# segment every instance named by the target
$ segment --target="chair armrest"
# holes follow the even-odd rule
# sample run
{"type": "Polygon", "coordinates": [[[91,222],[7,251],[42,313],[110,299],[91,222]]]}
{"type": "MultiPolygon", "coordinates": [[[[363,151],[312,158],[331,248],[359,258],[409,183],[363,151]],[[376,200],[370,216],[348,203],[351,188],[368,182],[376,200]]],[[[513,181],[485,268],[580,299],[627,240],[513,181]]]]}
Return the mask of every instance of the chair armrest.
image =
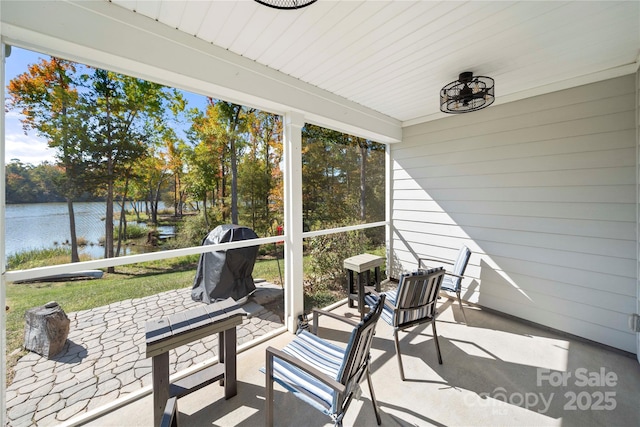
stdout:
{"type": "MultiPolygon", "coordinates": [[[[275,357],[284,361],[302,370],[320,381],[340,393],[342,393],[346,390],[346,386],[325,374],[314,367],[282,351],[269,346],[266,350],[267,361],[266,366],[273,366],[272,359],[275,357]]],[[[268,376],[272,378],[272,373],[267,372],[268,376]]]]}
{"type": "Polygon", "coordinates": [[[371,288],[373,289],[368,290],[369,293],[374,295],[378,298],[380,298],[380,296],[382,292],[379,292],[374,289],[376,288],[371,288]]]}
{"type": "Polygon", "coordinates": [[[358,325],[358,322],[356,322],[343,316],[324,310],[315,308],[312,310],[313,316],[312,318],[313,322],[313,326],[312,333],[317,336],[317,331],[319,324],[319,316],[324,315],[344,322],[354,327],[358,325]]]}
{"type": "Polygon", "coordinates": [[[445,271],[445,275],[453,276],[455,277],[462,278],[466,277],[463,275],[459,275],[451,272],[445,271]]]}
{"type": "Polygon", "coordinates": [[[422,268],[422,261],[434,261],[451,265],[452,265],[456,264],[450,260],[448,260],[440,258],[418,258],[418,268],[422,268]]]}
{"type": "MultiPolygon", "coordinates": [[[[384,301],[384,306],[385,306],[392,310],[396,310],[398,306],[394,306],[386,297],[384,301]]],[[[373,289],[369,292],[372,294],[373,294],[379,298],[380,298],[381,294],[373,289]]]]}
{"type": "Polygon", "coordinates": [[[397,310],[397,306],[395,305],[394,305],[385,298],[384,303],[384,305],[393,311],[397,310]]]}
{"type": "MultiPolygon", "coordinates": [[[[454,265],[454,262],[438,258],[419,258],[418,261],[418,268],[422,268],[422,262],[423,260],[430,261],[435,261],[445,263],[450,265],[454,265]]],[[[456,277],[461,278],[461,279],[465,277],[464,275],[459,275],[449,271],[445,270],[445,275],[453,276],[456,277]]]]}

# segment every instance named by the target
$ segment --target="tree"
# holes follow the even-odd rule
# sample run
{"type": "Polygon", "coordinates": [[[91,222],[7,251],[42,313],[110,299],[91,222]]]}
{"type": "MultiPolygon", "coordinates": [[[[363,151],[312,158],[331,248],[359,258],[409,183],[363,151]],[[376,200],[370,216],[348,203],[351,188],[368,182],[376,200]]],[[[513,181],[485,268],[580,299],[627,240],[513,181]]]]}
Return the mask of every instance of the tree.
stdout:
{"type": "Polygon", "coordinates": [[[375,142],[312,125],[307,124],[303,129],[303,199],[305,215],[305,224],[310,227],[317,227],[323,224],[349,224],[384,218],[384,146],[375,142]]]}
{"type": "Polygon", "coordinates": [[[214,104],[217,108],[219,112],[219,124],[223,127],[228,145],[228,152],[230,153],[231,185],[231,221],[234,225],[239,223],[238,204],[238,152],[242,149],[243,141],[241,134],[246,131],[248,122],[248,117],[254,110],[244,107],[240,105],[224,101],[216,101],[214,104]]]}
{"type": "Polygon", "coordinates": [[[22,122],[25,133],[32,129],[47,140],[50,147],[56,149],[56,158],[60,166],[64,171],[64,177],[56,182],[67,200],[71,246],[71,262],[79,261],[73,204],[73,200],[85,188],[83,184],[85,167],[82,148],[85,135],[85,126],[82,116],[83,107],[80,102],[74,78],[75,63],[53,57],[49,60],[43,59],[39,63],[29,66],[28,71],[11,80],[8,87],[9,96],[8,109],[20,109],[23,116],[22,122]]]}
{"type": "Polygon", "coordinates": [[[353,204],[349,202],[349,184],[347,172],[351,169],[353,160],[342,141],[344,135],[339,132],[307,124],[303,129],[303,190],[303,201],[305,217],[305,228],[316,229],[330,224],[334,225],[349,222],[354,216],[353,204]]]}
{"type": "Polygon", "coordinates": [[[167,161],[167,165],[173,176],[173,191],[174,217],[182,217],[183,213],[183,206],[185,195],[185,191],[182,185],[182,180],[184,172],[184,160],[183,156],[184,144],[178,141],[175,138],[167,137],[165,141],[167,161]]]}
{"type": "Polygon", "coordinates": [[[245,149],[238,167],[238,179],[241,184],[238,189],[238,202],[243,208],[240,217],[244,223],[248,224],[259,234],[266,234],[273,233],[273,223],[282,224],[283,214],[281,188],[282,177],[278,165],[282,158],[282,152],[281,133],[282,129],[280,116],[260,111],[254,111],[247,114],[249,138],[245,149]]]}
{"type": "Polygon", "coordinates": [[[158,214],[159,202],[161,198],[161,193],[170,175],[170,170],[164,154],[157,147],[149,149],[149,153],[136,163],[137,178],[144,183],[145,189],[145,198],[149,203],[151,221],[154,225],[158,225],[158,214]]]}
{"type": "Polygon", "coordinates": [[[11,163],[6,165],[5,176],[5,195],[7,203],[27,203],[37,201],[37,187],[32,178],[33,165],[24,165],[19,159],[12,159],[11,163]]]}
{"type": "Polygon", "coordinates": [[[88,132],[90,136],[89,154],[91,161],[91,171],[95,185],[101,187],[106,199],[105,232],[105,258],[114,257],[113,221],[114,183],[119,175],[124,176],[128,168],[146,154],[152,141],[157,140],[157,134],[162,132],[166,112],[171,110],[171,104],[180,98],[175,90],[170,90],[158,84],[100,69],[95,69],[92,74],[88,74],[82,77],[88,83],[86,95],[88,132]]]}
{"type": "Polygon", "coordinates": [[[226,151],[224,132],[219,126],[218,111],[214,103],[211,101],[204,112],[194,109],[189,112],[192,123],[187,135],[193,147],[184,151],[188,169],[188,173],[185,178],[188,188],[187,192],[198,200],[203,200],[203,213],[206,226],[210,229],[209,217],[207,213],[207,195],[210,190],[213,195],[212,205],[217,207],[222,216],[223,222],[226,215],[225,203],[226,151]]]}

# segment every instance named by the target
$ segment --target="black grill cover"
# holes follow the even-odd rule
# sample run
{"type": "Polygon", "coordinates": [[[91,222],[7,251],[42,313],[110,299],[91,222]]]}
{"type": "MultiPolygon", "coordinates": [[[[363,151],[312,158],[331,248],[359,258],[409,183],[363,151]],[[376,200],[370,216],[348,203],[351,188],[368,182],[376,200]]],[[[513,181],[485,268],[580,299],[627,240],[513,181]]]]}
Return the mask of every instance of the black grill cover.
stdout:
{"type": "MultiPolygon", "coordinates": [[[[252,275],[255,262],[258,252],[259,246],[251,246],[251,247],[232,249],[205,253],[201,254],[197,268],[191,294],[193,300],[204,302],[208,304],[219,300],[223,300],[230,297],[238,301],[248,296],[256,289],[252,275]]],[[[246,227],[230,224],[216,226],[203,241],[202,245],[206,245],[253,239],[258,237],[252,229],[246,227]]]]}

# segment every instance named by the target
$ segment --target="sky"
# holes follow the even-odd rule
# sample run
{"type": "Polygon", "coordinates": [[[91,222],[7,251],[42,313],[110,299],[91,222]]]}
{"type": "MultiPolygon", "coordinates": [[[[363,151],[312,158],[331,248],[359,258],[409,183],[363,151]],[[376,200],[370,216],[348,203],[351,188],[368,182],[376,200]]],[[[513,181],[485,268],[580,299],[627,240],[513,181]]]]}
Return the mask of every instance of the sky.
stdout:
{"type": "MultiPolygon", "coordinates": [[[[38,165],[45,161],[54,162],[55,151],[48,148],[46,140],[37,136],[35,131],[31,130],[25,135],[20,119],[21,115],[18,111],[12,110],[5,113],[5,162],[10,163],[12,159],[18,159],[24,164],[38,165]]],[[[10,80],[26,71],[29,65],[38,62],[43,58],[48,58],[50,56],[16,47],[12,47],[11,54],[5,61],[5,77],[4,88],[6,97],[6,88],[10,80]]],[[[206,97],[187,92],[183,92],[188,102],[188,108],[196,106],[202,108],[206,105],[206,97]]]]}
{"type": "MultiPolygon", "coordinates": [[[[39,164],[46,160],[53,161],[53,150],[48,148],[46,140],[37,137],[36,133],[32,130],[25,136],[20,119],[21,116],[18,111],[12,110],[5,113],[5,161],[8,163],[15,158],[19,159],[23,163],[39,164]]],[[[46,56],[29,51],[17,48],[12,48],[10,57],[6,58],[5,67],[5,80],[4,85],[6,97],[6,87],[11,79],[27,70],[28,65],[38,61],[46,56]]]]}

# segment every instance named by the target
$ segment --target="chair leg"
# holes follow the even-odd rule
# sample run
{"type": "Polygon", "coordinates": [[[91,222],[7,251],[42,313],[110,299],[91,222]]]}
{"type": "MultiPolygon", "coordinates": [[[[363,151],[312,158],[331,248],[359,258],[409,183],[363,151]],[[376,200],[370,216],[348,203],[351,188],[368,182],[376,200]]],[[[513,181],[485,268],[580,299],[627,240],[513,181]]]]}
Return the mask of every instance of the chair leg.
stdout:
{"type": "Polygon", "coordinates": [[[381,419],[378,408],[377,402],[374,391],[371,379],[370,370],[368,365],[367,367],[367,380],[371,397],[372,402],[378,426],[379,425],[381,425],[381,419]]]}
{"type": "Polygon", "coordinates": [[[464,313],[463,304],[462,306],[460,291],[458,291],[457,293],[456,291],[458,301],[463,317],[465,324],[468,324],[465,312],[464,313]]]}
{"type": "Polygon", "coordinates": [[[265,374],[266,380],[265,389],[265,423],[266,427],[273,427],[273,387],[274,389],[273,380],[273,356],[267,352],[266,362],[265,367],[265,374]]]}
{"type": "Polygon", "coordinates": [[[397,356],[400,375],[402,381],[405,381],[404,371],[403,368],[399,343],[398,336],[398,329],[394,330],[394,336],[396,352],[397,356]]]}
{"type": "Polygon", "coordinates": [[[161,420],[160,427],[178,427],[178,416],[177,401],[177,397],[173,397],[168,399],[164,411],[163,415],[161,420]]]}
{"type": "Polygon", "coordinates": [[[437,333],[436,328],[436,322],[435,317],[434,317],[431,323],[432,324],[433,334],[437,352],[439,364],[443,364],[439,345],[437,333]]]}

